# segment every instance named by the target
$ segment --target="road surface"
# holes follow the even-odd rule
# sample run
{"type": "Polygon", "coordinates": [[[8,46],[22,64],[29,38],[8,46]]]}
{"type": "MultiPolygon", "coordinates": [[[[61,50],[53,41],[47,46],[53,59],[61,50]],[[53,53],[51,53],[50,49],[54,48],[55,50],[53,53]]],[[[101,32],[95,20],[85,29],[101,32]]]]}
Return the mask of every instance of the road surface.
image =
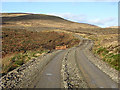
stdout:
{"type": "MultiPolygon", "coordinates": [[[[89,59],[85,53],[84,50],[87,49],[89,48],[87,47],[91,47],[91,41],[86,39],[82,41],[84,42],[82,43],[78,46],[73,49],[69,49],[71,53],[73,53],[75,57],[74,58],[68,53],[69,58],[67,59],[73,59],[75,60],[79,70],[82,74],[83,77],[87,83],[90,88],[118,88],[118,87],[117,83],[113,81],[110,77],[103,72],[92,63],[91,63],[89,59]]],[[[43,72],[37,72],[39,73],[38,75],[33,82],[30,87],[37,88],[61,88],[63,87],[61,83],[62,83],[61,76],[61,63],[64,57],[68,50],[60,50],[60,52],[55,55],[50,62],[46,65],[42,71],[43,72]]],[[[82,37],[76,36],[80,38],[82,37]]]]}

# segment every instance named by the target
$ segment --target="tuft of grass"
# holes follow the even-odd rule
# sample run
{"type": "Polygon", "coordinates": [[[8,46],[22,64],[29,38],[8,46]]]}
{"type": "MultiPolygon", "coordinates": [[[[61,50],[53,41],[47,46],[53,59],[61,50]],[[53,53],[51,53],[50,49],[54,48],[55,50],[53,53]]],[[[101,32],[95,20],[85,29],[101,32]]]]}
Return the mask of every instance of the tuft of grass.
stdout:
{"type": "Polygon", "coordinates": [[[101,54],[102,53],[104,55],[110,52],[105,48],[103,47],[99,47],[96,52],[96,53],[101,54]]]}
{"type": "Polygon", "coordinates": [[[18,67],[20,66],[16,64],[12,64],[8,69],[7,72],[3,73],[6,74],[8,72],[13,70],[17,68],[18,67]]]}

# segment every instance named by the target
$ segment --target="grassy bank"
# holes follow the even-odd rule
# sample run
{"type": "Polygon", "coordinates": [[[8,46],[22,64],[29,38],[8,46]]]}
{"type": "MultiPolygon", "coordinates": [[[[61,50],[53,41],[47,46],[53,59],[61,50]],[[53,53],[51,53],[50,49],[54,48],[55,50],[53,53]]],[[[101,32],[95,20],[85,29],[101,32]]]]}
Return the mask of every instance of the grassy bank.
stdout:
{"type": "Polygon", "coordinates": [[[94,53],[98,55],[102,58],[102,60],[108,63],[114,68],[115,68],[115,69],[120,71],[120,53],[116,53],[115,55],[115,53],[111,53],[107,48],[103,47],[99,47],[99,48],[94,49],[94,53]]]}
{"type": "Polygon", "coordinates": [[[93,53],[99,56],[102,60],[106,62],[111,66],[117,70],[119,70],[120,72],[120,48],[118,44],[118,42],[117,35],[111,35],[107,34],[109,35],[104,35],[92,36],[88,37],[88,38],[93,40],[95,44],[93,48],[93,53]]]}

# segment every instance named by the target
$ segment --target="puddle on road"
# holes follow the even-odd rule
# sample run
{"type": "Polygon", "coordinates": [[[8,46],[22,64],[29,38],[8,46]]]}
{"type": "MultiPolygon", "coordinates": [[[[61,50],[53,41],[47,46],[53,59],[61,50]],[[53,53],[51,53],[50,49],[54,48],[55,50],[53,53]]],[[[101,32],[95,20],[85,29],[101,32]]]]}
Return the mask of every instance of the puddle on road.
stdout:
{"type": "Polygon", "coordinates": [[[105,88],[103,87],[98,87],[101,88],[105,88]]]}
{"type": "Polygon", "coordinates": [[[45,74],[48,76],[52,76],[54,74],[49,73],[45,74]]]}

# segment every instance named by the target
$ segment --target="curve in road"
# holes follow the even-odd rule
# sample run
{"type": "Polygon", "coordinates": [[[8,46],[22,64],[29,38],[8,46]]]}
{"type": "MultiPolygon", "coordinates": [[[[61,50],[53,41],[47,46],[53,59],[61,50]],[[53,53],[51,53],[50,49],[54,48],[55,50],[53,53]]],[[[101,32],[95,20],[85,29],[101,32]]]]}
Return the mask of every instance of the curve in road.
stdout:
{"type": "Polygon", "coordinates": [[[89,46],[90,42],[89,39],[84,45],[84,47],[83,45],[81,49],[81,47],[76,49],[76,54],[75,52],[76,57],[76,61],[79,67],[79,68],[83,75],[89,85],[89,87],[94,88],[118,88],[117,82],[116,84],[108,75],[107,75],[98,68],[92,63],[90,61],[87,57],[85,53],[84,52],[85,48],[89,46]]]}
{"type": "MultiPolygon", "coordinates": [[[[66,58],[70,61],[72,61],[69,59],[75,60],[80,73],[82,73],[83,78],[87,83],[90,88],[118,88],[117,82],[116,84],[109,76],[108,76],[97,67],[91,62],[90,61],[87,57],[87,56],[84,52],[85,49],[89,49],[87,48],[92,46],[89,45],[91,45],[91,41],[86,39],[84,39],[80,42],[82,42],[79,46],[72,48],[69,49],[69,51],[73,54],[75,55],[69,55],[71,53],[68,53],[68,55],[70,57],[66,58]],[[74,57],[71,56],[76,56],[74,57]]],[[[62,83],[61,80],[61,64],[63,63],[61,63],[64,57],[65,57],[65,52],[66,54],[68,50],[62,50],[57,54],[56,54],[48,64],[44,68],[42,72],[37,72],[39,73],[37,78],[35,78],[35,82],[32,82],[35,84],[31,86],[33,87],[36,88],[59,88],[63,87],[61,83],[62,83]]],[[[79,36],[75,36],[77,37],[81,39],[81,37],[79,36]]]]}

